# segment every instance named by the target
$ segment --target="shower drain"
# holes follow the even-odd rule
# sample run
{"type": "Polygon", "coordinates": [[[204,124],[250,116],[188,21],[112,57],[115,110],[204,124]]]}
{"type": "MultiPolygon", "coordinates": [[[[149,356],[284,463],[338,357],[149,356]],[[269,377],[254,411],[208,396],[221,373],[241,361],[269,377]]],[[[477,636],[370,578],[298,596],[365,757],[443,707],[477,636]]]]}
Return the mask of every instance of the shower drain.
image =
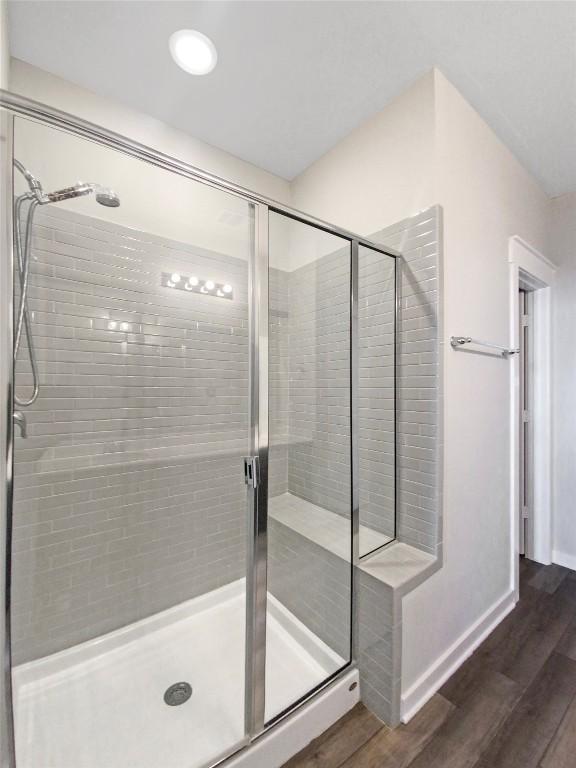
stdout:
{"type": "Polygon", "coordinates": [[[164,702],[170,706],[176,706],[184,703],[192,696],[192,688],[188,682],[178,682],[169,687],[164,694],[164,702]]]}

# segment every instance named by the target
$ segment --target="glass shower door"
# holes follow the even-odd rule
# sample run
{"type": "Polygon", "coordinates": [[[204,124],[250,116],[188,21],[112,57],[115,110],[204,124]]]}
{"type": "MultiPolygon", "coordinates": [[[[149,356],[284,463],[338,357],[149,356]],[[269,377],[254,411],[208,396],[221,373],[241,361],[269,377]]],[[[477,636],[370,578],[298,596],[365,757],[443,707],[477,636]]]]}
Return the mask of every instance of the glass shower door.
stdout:
{"type": "Polygon", "coordinates": [[[351,661],[352,603],[351,417],[351,241],[279,213],[270,212],[269,384],[268,561],[268,591],[266,661],[266,722],[271,722],[333,676],[351,661]]]}
{"type": "Polygon", "coordinates": [[[21,325],[15,374],[16,411],[12,597],[13,686],[18,768],[157,768],[168,765],[192,768],[213,764],[246,742],[244,706],[247,498],[242,459],[250,451],[249,286],[254,238],[254,206],[244,199],[71,134],[22,118],[14,119],[15,190],[20,228],[15,257],[15,326],[21,325]]]}

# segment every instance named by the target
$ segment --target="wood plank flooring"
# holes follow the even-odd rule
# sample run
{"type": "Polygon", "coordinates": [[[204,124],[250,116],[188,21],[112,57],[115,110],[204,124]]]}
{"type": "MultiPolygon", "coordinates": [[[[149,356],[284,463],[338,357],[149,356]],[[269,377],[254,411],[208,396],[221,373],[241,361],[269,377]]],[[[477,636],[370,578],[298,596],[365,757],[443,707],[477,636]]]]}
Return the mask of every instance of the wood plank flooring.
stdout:
{"type": "Polygon", "coordinates": [[[544,566],[521,559],[521,597],[517,606],[445,685],[409,723],[390,730],[360,704],[286,764],[283,768],[576,768],[576,573],[556,565],[544,566]]]}

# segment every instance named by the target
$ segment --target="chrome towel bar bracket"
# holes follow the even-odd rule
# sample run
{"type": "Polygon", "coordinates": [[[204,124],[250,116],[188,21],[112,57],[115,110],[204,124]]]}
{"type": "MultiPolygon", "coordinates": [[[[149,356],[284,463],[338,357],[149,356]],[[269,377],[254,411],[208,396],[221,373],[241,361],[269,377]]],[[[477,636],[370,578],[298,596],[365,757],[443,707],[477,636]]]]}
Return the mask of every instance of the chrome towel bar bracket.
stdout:
{"type": "Polygon", "coordinates": [[[484,341],[469,337],[459,336],[450,336],[450,343],[453,349],[458,349],[469,344],[476,346],[484,347],[490,350],[497,350],[503,357],[507,358],[515,354],[519,354],[520,349],[512,349],[484,341]]]}

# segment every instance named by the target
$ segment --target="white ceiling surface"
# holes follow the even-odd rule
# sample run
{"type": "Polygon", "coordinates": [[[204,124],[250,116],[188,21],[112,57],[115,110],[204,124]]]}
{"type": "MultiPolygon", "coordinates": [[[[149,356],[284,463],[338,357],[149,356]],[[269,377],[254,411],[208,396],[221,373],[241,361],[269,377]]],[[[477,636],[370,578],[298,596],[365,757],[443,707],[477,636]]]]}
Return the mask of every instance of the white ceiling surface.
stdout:
{"type": "Polygon", "coordinates": [[[432,66],[439,67],[553,197],[576,188],[576,2],[181,2],[14,1],[10,5],[10,34],[12,55],[91,90],[150,115],[286,179],[294,178],[350,131],[378,111],[432,66]],[[214,72],[204,77],[192,77],[175,66],[168,52],[168,36],[179,28],[197,28],[214,40],[220,57],[214,72]]]}

